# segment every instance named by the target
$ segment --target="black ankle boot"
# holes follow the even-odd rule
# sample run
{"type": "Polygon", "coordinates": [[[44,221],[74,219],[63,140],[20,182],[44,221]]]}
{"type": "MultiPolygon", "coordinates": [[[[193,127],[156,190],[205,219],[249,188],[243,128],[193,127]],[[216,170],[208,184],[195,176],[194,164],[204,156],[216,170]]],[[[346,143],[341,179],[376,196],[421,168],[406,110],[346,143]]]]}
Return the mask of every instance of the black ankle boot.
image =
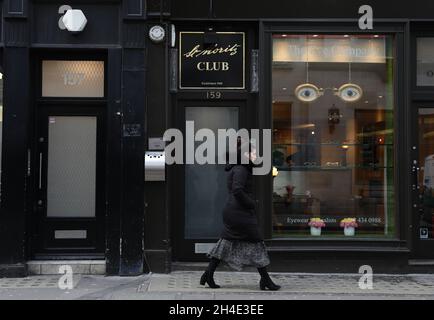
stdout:
{"type": "Polygon", "coordinates": [[[208,270],[206,270],[201,277],[200,282],[201,285],[205,285],[205,283],[207,283],[209,287],[214,289],[216,288],[220,288],[220,286],[215,283],[213,278],[213,274],[210,274],[208,270]]]}
{"type": "Polygon", "coordinates": [[[212,258],[207,269],[203,274],[200,279],[200,283],[201,285],[205,285],[206,282],[210,288],[220,288],[220,286],[215,283],[213,278],[214,272],[220,262],[221,261],[215,258],[212,258]]]}
{"type": "Polygon", "coordinates": [[[258,272],[260,273],[261,277],[259,285],[261,290],[266,290],[266,288],[267,288],[272,291],[276,291],[280,289],[281,287],[273,282],[268,273],[265,267],[263,268],[258,268],[258,272]]]}

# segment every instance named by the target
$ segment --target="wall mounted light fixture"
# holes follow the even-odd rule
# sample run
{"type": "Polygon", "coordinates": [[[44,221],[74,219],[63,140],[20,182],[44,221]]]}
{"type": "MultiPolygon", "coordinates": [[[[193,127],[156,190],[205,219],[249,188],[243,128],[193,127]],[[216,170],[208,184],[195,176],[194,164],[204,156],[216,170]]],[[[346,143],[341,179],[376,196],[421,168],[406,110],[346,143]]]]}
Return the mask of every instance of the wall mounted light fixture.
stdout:
{"type": "Polygon", "coordinates": [[[59,19],[58,25],[61,30],[67,30],[71,32],[76,33],[83,31],[87,23],[87,19],[82,10],[78,9],[73,9],[69,5],[64,5],[59,8],[59,14],[63,15],[59,19]]]}
{"type": "Polygon", "coordinates": [[[152,26],[149,31],[149,36],[152,41],[156,43],[159,43],[164,41],[166,35],[165,30],[162,25],[154,25],[156,26],[152,26]]]}
{"type": "Polygon", "coordinates": [[[87,23],[87,19],[82,11],[78,9],[71,9],[73,10],[68,10],[63,17],[62,20],[67,30],[71,32],[79,32],[83,31],[87,23]]]}

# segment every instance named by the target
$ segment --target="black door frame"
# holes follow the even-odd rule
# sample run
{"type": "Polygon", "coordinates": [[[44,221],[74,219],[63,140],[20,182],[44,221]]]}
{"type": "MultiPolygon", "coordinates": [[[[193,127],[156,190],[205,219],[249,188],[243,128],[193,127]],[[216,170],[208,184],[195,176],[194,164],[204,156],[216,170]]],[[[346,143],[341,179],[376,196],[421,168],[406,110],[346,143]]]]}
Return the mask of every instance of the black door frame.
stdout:
{"type": "MultiPolygon", "coordinates": [[[[195,244],[215,243],[218,239],[185,239],[185,165],[176,165],[173,169],[173,180],[172,189],[173,201],[171,210],[172,214],[172,226],[173,252],[175,259],[179,261],[202,261],[206,255],[195,253],[195,244]]],[[[237,107],[239,111],[238,116],[238,124],[239,128],[243,128],[250,129],[249,119],[246,115],[247,104],[245,100],[235,100],[212,101],[204,100],[178,100],[175,111],[176,123],[176,127],[185,135],[185,111],[186,107],[211,107],[215,108],[224,107],[237,107]]],[[[185,161],[185,153],[184,158],[185,161]]]]}
{"type": "MultiPolygon", "coordinates": [[[[36,49],[32,53],[32,78],[35,85],[32,89],[32,95],[34,99],[32,114],[33,122],[33,129],[29,138],[32,142],[29,151],[30,160],[29,165],[29,184],[31,192],[29,198],[29,216],[28,231],[29,229],[27,248],[29,258],[34,259],[104,259],[106,249],[106,204],[105,206],[107,189],[106,183],[107,179],[107,129],[107,92],[108,85],[107,50],[65,49],[50,50],[36,49]],[[38,134],[40,118],[46,112],[52,112],[57,115],[97,116],[97,143],[97,159],[97,165],[96,170],[97,174],[96,213],[98,217],[98,224],[93,228],[98,236],[97,245],[92,245],[76,247],[73,242],[65,241],[65,248],[44,248],[40,245],[33,245],[46,240],[40,240],[43,235],[38,235],[38,231],[41,214],[45,214],[46,210],[38,210],[38,202],[40,195],[38,188],[39,172],[39,147],[38,134]],[[75,97],[55,98],[42,96],[42,60],[65,60],[70,61],[77,60],[104,61],[104,96],[100,98],[75,97]]],[[[66,224],[65,221],[58,220],[58,226],[63,226],[70,230],[78,222],[87,220],[78,218],[77,222],[66,224]]]]}
{"type": "Polygon", "coordinates": [[[34,240],[32,249],[34,257],[63,254],[61,255],[76,255],[103,254],[105,249],[104,242],[104,235],[105,171],[105,116],[104,109],[97,107],[92,107],[69,105],[64,105],[60,106],[39,106],[38,111],[38,118],[36,158],[37,163],[34,164],[37,185],[35,186],[37,197],[35,209],[33,236],[34,240]],[[95,218],[46,218],[46,204],[48,156],[48,119],[53,116],[95,116],[97,120],[96,177],[96,197],[95,218]],[[52,236],[56,229],[67,230],[87,230],[87,236],[86,240],[75,240],[71,239],[55,240],[52,236]]]}
{"type": "MultiPolygon", "coordinates": [[[[239,107],[239,128],[251,129],[258,121],[257,102],[258,97],[257,92],[251,92],[251,75],[249,71],[252,67],[251,54],[252,50],[258,48],[257,31],[257,24],[250,21],[234,21],[229,25],[224,21],[215,21],[205,24],[200,20],[190,19],[186,21],[182,19],[172,19],[178,31],[202,31],[211,26],[218,32],[245,32],[245,89],[240,90],[216,89],[176,89],[172,91],[170,118],[172,123],[183,132],[185,131],[185,106],[222,107],[232,106],[239,107]]],[[[184,165],[177,165],[168,167],[169,181],[169,192],[168,197],[169,201],[171,245],[173,251],[172,260],[179,261],[202,261],[206,259],[205,254],[195,254],[195,243],[212,243],[218,239],[198,239],[184,240],[184,165]]],[[[179,50],[179,36],[176,46],[179,50]]]]}

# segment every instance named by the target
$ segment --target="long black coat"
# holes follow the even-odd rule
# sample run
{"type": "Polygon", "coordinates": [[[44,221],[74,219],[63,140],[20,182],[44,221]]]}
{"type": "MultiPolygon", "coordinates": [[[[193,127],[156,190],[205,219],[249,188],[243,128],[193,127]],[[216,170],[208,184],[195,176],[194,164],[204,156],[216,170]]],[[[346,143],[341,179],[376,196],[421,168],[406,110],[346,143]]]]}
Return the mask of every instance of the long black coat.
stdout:
{"type": "Polygon", "coordinates": [[[253,242],[257,242],[263,240],[260,234],[258,226],[258,222],[255,210],[255,201],[253,197],[253,186],[252,169],[250,165],[227,165],[225,170],[229,172],[227,180],[227,184],[229,196],[223,211],[223,220],[224,228],[221,237],[228,240],[243,240],[253,242]]]}

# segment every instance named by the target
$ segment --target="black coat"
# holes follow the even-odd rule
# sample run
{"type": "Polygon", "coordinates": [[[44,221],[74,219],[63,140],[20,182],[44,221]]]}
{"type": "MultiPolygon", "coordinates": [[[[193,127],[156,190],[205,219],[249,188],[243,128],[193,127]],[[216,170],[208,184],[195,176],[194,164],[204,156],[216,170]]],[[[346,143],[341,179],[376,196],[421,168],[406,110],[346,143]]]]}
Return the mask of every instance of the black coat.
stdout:
{"type": "Polygon", "coordinates": [[[229,172],[227,180],[227,184],[229,196],[223,211],[223,221],[224,227],[221,238],[229,240],[243,240],[253,242],[257,242],[263,240],[260,234],[258,226],[258,222],[256,214],[256,203],[253,197],[253,186],[252,167],[249,165],[228,165],[225,170],[229,172]]]}

